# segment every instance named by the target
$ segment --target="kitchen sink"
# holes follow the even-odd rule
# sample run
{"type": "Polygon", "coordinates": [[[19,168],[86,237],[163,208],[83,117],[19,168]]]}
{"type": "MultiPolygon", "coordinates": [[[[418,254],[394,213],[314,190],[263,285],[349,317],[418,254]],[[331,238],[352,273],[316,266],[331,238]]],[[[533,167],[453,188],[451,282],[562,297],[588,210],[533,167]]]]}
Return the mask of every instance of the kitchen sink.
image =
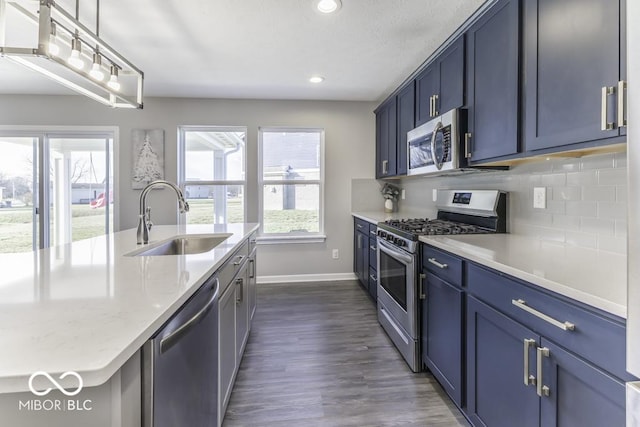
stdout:
{"type": "Polygon", "coordinates": [[[211,250],[222,243],[233,234],[225,233],[216,233],[218,234],[186,235],[176,236],[164,241],[148,245],[142,248],[126,254],[126,256],[156,256],[177,255],[200,254],[211,250]]]}

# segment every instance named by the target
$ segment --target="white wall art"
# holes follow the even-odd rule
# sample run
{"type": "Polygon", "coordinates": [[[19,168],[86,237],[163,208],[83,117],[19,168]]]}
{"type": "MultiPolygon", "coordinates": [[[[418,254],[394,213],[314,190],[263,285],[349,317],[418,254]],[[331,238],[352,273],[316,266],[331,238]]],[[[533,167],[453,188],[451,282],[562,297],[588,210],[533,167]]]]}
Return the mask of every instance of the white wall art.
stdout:
{"type": "Polygon", "coordinates": [[[164,178],[164,129],[132,129],[132,189],[142,189],[149,183],[156,180],[164,178]]]}

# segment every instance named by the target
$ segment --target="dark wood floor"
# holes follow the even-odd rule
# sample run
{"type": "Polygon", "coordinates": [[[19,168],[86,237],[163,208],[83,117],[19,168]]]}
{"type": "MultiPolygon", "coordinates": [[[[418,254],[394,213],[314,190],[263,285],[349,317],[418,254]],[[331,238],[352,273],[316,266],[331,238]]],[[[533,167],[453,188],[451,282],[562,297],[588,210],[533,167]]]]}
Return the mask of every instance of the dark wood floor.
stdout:
{"type": "Polygon", "coordinates": [[[465,419],[446,396],[437,382],[427,373],[413,374],[378,323],[375,307],[355,281],[294,284],[258,285],[258,309],[244,356],[230,400],[223,426],[429,426],[467,426],[465,419]]]}

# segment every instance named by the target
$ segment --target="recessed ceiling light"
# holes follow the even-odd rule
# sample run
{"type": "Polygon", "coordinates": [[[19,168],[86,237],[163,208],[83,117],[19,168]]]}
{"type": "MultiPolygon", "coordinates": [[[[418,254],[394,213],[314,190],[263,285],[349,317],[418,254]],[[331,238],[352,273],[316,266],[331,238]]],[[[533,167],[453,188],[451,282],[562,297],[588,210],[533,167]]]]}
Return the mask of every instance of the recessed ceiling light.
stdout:
{"type": "Polygon", "coordinates": [[[320,76],[313,76],[308,80],[312,83],[322,83],[320,82],[324,81],[324,77],[320,76]]]}
{"type": "Polygon", "coordinates": [[[340,9],[342,5],[341,0],[317,0],[316,3],[316,8],[322,13],[328,14],[336,11],[340,9]]]}

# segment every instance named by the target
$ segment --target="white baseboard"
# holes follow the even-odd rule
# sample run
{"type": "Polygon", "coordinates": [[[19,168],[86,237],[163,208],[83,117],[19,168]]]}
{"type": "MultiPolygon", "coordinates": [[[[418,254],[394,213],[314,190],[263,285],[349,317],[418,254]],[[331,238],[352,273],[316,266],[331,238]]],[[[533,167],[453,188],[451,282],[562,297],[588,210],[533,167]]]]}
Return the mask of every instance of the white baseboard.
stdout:
{"type": "Polygon", "coordinates": [[[353,280],[357,280],[356,274],[352,273],[339,273],[317,274],[286,275],[260,276],[257,277],[257,283],[261,284],[280,283],[307,282],[332,281],[353,280]]]}

